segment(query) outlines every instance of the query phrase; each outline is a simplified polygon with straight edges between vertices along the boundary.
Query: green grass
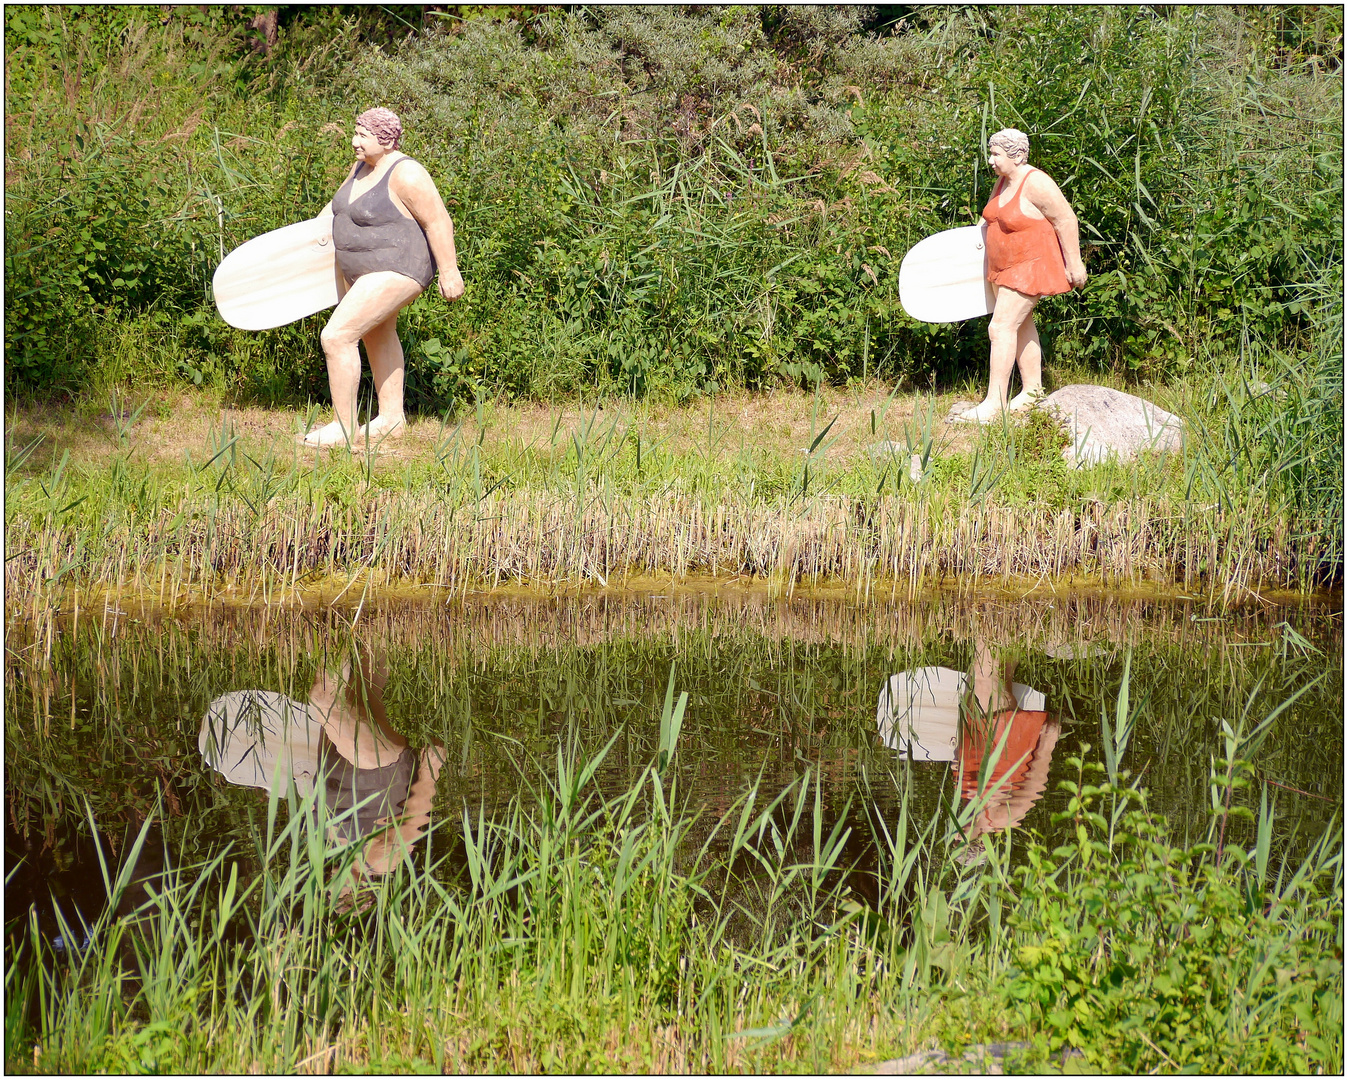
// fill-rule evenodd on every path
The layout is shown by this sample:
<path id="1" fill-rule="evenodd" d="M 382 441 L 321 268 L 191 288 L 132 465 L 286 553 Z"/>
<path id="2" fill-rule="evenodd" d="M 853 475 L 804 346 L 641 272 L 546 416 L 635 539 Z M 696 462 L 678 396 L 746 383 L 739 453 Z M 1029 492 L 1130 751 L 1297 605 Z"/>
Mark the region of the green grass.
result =
<path id="1" fill-rule="evenodd" d="M 444 821 L 430 845 L 374 889 L 365 910 L 340 903 L 338 883 L 352 851 L 329 849 L 303 806 L 273 799 L 253 838 L 250 873 L 237 850 L 167 872 L 133 914 L 96 919 L 87 946 L 57 955 L 21 917 L 11 920 L 6 976 L 6 1068 L 18 1071 L 403 1071 L 839 1071 L 936 1043 L 955 1051 L 970 1042 L 1019 1042 L 1021 1067 L 1044 1071 L 1072 1046 L 1103 1071 L 1342 1071 L 1342 837 L 1337 819 L 1303 859 L 1278 861 L 1267 792 L 1255 810 L 1237 783 L 1239 754 L 1257 751 L 1258 723 L 1237 721 L 1210 785 L 1214 812 L 1201 842 L 1178 846 L 1126 768 L 1127 728 L 1113 728 L 1108 765 L 1095 764 L 1084 747 L 1063 816 L 1072 838 L 1052 850 L 1031 839 L 1014 859 L 1006 840 L 984 836 L 970 859 L 960 834 L 980 802 L 921 821 L 903 798 L 897 818 L 875 826 L 879 902 L 859 905 L 834 873 L 845 836 L 824 822 L 817 779 L 809 769 L 776 795 L 755 786 L 695 841 L 671 764 L 681 747 L 672 673 L 657 755 L 626 790 L 601 798 L 590 783 L 612 743 L 586 759 L 558 745 L 554 761 L 528 767 L 534 797 L 497 813 Z M 1220 841 L 1236 806 L 1255 820 L 1249 848 Z M 114 900 L 131 881 L 135 851 L 105 873 Z"/>
<path id="2" fill-rule="evenodd" d="M 974 584 L 1020 577 L 1177 585 L 1241 596 L 1249 589 L 1308 589 L 1342 580 L 1341 444 L 1325 442 L 1325 428 L 1342 423 L 1338 357 L 1325 354 L 1309 369 L 1280 353 L 1260 353 L 1212 381 L 1189 380 L 1154 396 L 1187 419 L 1184 451 L 1074 471 L 1060 459 L 1066 439 L 1044 415 L 972 432 L 942 424 L 949 398 L 898 397 L 846 393 L 789 397 L 778 412 L 798 433 L 784 437 L 736 418 L 740 406 L 773 412 L 773 400 L 736 398 L 665 412 L 650 404 L 616 397 L 566 421 L 487 401 L 456 417 L 418 425 L 397 456 L 296 453 L 285 434 L 270 443 L 222 418 L 175 463 L 134 434 L 135 398 L 114 399 L 103 451 L 71 459 L 65 420 L 42 429 L 16 412 L 7 424 L 6 585 L 36 613 L 52 603 L 70 609 L 72 587 L 149 591 L 168 604 L 215 594 L 279 597 L 333 578 L 466 589 L 515 582 L 540 587 L 621 581 L 631 574 L 751 576 L 790 591 L 800 582 L 839 581 L 859 594 L 955 579 Z M 301 418 L 280 414 L 271 426 L 301 428 Z"/>

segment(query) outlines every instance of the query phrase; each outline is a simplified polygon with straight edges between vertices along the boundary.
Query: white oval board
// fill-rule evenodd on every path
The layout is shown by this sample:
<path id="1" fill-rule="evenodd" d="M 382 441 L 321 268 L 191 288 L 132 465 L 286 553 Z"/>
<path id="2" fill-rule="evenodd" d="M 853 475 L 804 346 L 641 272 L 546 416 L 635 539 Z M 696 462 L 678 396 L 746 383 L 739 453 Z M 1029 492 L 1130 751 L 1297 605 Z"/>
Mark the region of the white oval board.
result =
<path id="1" fill-rule="evenodd" d="M 220 316 L 233 327 L 248 330 L 261 330 L 282 326 L 337 304 L 341 291 L 332 238 L 332 217 L 307 220 L 254 237 L 229 253 L 217 267 L 212 282 L 214 297 Z"/>
<path id="2" fill-rule="evenodd" d="M 990 314 L 994 304 L 992 286 L 986 279 L 986 223 L 943 231 L 923 239 L 908 251 L 901 264 L 899 278 L 900 301 L 905 311 L 914 319 L 925 322 L 955 322 Z"/>
<path id="3" fill-rule="evenodd" d="M 968 675 L 949 668 L 932 666 L 915 669 L 892 675 L 881 688 L 877 709 L 877 726 L 880 737 L 887 748 L 897 750 L 900 757 L 918 761 L 954 761 L 957 753 L 961 706 L 968 688 Z M 1013 683 L 1011 687 L 1016 709 L 1041 712 L 1046 709 L 1046 695 L 1024 684 Z"/>

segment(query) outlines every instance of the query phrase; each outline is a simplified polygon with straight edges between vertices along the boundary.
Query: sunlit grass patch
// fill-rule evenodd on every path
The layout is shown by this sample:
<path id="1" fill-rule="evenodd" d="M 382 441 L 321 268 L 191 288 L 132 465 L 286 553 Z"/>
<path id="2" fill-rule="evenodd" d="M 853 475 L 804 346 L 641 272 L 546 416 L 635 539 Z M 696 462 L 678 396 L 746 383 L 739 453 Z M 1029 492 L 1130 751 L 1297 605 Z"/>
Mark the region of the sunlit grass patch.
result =
<path id="1" fill-rule="evenodd" d="M 1278 353 L 1220 379 L 1192 384 L 1184 450 L 1073 470 L 1061 459 L 1062 435 L 1040 414 L 971 432 L 942 425 L 944 401 L 869 390 L 765 397 L 732 395 L 680 410 L 616 398 L 585 408 L 514 407 L 486 402 L 460 416 L 418 423 L 389 453 L 352 455 L 299 450 L 293 438 L 304 422 L 293 414 L 160 408 L 152 401 L 112 396 L 110 410 L 68 430 L 34 413 L 12 413 L 7 422 L 7 583 L 37 610 L 72 585 L 151 590 L 169 602 L 217 594 L 281 599 L 313 579 L 343 574 L 459 590 L 511 583 L 603 586 L 632 574 L 707 574 L 764 579 L 789 592 L 800 582 L 846 584 L 862 596 L 904 581 L 911 588 L 952 578 L 972 584 L 1021 576 L 1178 585 L 1243 595 L 1249 589 L 1306 589 L 1340 580 L 1342 562 L 1341 451 L 1324 442 L 1322 428 L 1334 418 L 1333 356 L 1305 371 Z"/>

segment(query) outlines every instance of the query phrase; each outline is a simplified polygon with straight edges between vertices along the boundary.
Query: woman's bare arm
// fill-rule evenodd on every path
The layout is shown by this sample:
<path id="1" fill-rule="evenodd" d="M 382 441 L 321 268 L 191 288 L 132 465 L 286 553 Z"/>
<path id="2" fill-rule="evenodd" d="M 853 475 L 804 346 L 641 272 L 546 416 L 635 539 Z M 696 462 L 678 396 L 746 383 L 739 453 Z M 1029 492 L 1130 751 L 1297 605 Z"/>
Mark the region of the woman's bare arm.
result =
<path id="1" fill-rule="evenodd" d="M 1063 252 L 1067 276 L 1071 286 L 1079 288 L 1085 285 L 1087 274 L 1080 252 L 1078 218 L 1054 181 L 1041 171 L 1035 170 L 1026 180 L 1023 193 L 1051 224 L 1056 232 Z"/>
<path id="2" fill-rule="evenodd" d="M 464 293 L 464 283 L 457 264 L 453 225 L 433 180 L 425 168 L 414 160 L 409 159 L 407 164 L 401 165 L 389 179 L 389 190 L 402 202 L 424 231 L 440 272 L 440 291 L 445 300 L 455 300 Z"/>

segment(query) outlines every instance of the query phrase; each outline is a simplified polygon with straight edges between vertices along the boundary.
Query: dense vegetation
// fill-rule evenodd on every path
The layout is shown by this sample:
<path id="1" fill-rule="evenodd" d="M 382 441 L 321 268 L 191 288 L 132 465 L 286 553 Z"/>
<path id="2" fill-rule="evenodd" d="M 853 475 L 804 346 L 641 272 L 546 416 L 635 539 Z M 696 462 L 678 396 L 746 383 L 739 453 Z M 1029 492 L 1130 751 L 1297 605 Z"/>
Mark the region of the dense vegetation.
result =
<path id="1" fill-rule="evenodd" d="M 6 12 L 6 387 L 11 390 L 78 389 L 124 379 L 218 384 L 241 397 L 282 403 L 327 392 L 313 320 L 260 335 L 230 331 L 212 311 L 208 280 L 221 254 L 249 237 L 317 212 L 341 182 L 354 112 L 378 101 L 404 115 L 407 151 L 431 167 L 455 216 L 469 292 L 455 307 L 426 295 L 404 317 L 413 399 L 433 412 L 481 393 L 549 397 L 593 387 L 671 393 L 874 375 L 920 387 L 978 367 L 985 348 L 982 325 L 916 325 L 897 304 L 897 263 L 916 238 L 974 220 L 990 185 L 981 142 L 1000 126 L 1030 131 L 1035 162 L 1060 181 L 1082 220 L 1090 287 L 1044 304 L 1053 359 L 1159 379 L 1220 363 L 1248 342 L 1342 361 L 1320 338 L 1342 320 L 1342 10 L 1335 8 L 760 8 L 278 9 L 195 9 L 14 7 Z"/>
<path id="2" fill-rule="evenodd" d="M 61 953 L 16 925 L 6 972 L 6 1063 L 8 1070 L 193 1072 L 200 1071 L 695 1072 L 836 1071 L 937 1043 L 959 1056 L 971 1039 L 1015 1045 L 1009 1057 L 1023 1070 L 1045 1073 L 1075 1052 L 1089 1072 L 1332 1073 L 1342 1070 L 1342 837 L 1327 834 L 1304 861 L 1279 867 L 1266 845 L 1177 844 L 1142 792 L 1087 762 L 1071 785 L 1077 838 L 1052 850 L 1030 840 L 1025 864 L 1013 868 L 998 844 L 967 860 L 957 827 L 899 819 L 897 832 L 880 832 L 882 903 L 863 908 L 830 881 L 841 838 L 823 833 L 809 774 L 774 798 L 755 790 L 718 823 L 721 844 L 681 857 L 693 820 L 675 811 L 677 792 L 654 765 L 626 795 L 600 800 L 586 784 L 597 761 L 560 761 L 536 813 L 516 807 L 500 821 L 463 820 L 468 866 L 448 887 L 422 859 L 378 891 L 368 914 L 343 910 L 336 885 L 353 853 L 328 849 L 302 804 L 287 824 L 272 810 L 255 852 L 263 871 L 247 876 L 228 855 L 170 871 L 131 916 L 103 915 L 88 931 L 88 943 Z M 107 888 L 114 902 L 127 890 L 144 830 L 121 874 L 109 867 Z M 736 864 L 756 866 L 754 878 L 740 879 Z M 66 941 L 81 941 L 80 928 L 64 927 Z M 748 933 L 731 933 L 732 913 Z"/>

